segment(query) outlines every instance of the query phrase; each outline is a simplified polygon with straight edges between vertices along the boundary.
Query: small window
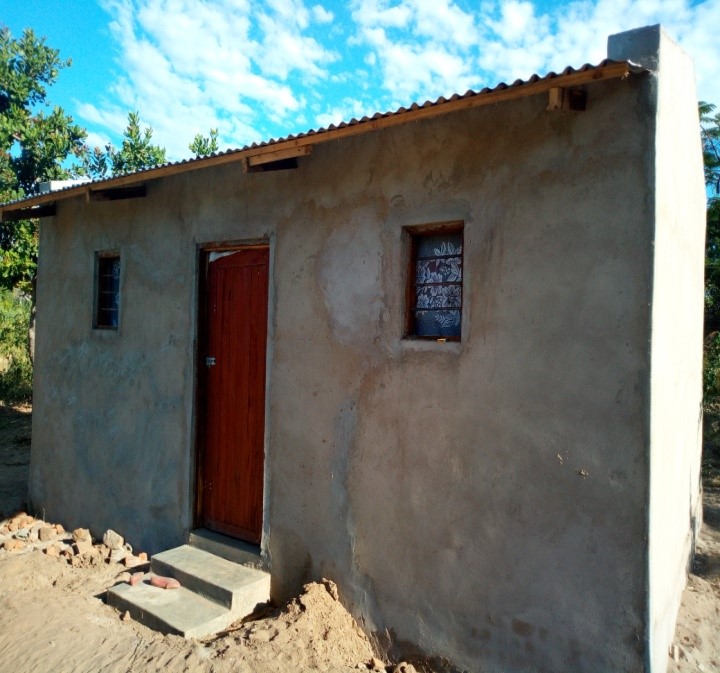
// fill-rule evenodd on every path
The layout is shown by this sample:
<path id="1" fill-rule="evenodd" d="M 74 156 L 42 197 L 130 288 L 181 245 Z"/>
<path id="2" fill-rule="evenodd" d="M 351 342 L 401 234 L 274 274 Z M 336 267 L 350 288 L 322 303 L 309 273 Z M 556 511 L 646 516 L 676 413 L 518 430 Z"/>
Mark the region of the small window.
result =
<path id="1" fill-rule="evenodd" d="M 435 339 L 460 340 L 462 319 L 463 231 L 462 222 L 443 225 L 407 229 L 411 239 L 410 250 L 410 267 L 408 271 L 406 333 L 408 337 Z"/>
<path id="2" fill-rule="evenodd" d="M 95 328 L 117 329 L 119 325 L 120 283 L 120 255 L 112 253 L 99 253 L 96 257 L 96 271 Z"/>

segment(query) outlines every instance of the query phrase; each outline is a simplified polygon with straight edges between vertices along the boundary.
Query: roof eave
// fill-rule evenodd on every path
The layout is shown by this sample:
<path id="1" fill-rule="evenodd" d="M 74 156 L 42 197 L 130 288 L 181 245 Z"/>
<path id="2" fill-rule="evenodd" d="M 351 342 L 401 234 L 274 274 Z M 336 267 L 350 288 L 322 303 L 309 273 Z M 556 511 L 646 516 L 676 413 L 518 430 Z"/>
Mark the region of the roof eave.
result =
<path id="1" fill-rule="evenodd" d="M 165 177 L 222 165 L 244 161 L 272 153 L 280 153 L 358 135 L 415 121 L 445 115 L 456 111 L 493 104 L 544 93 L 555 87 L 569 88 L 617 78 L 626 78 L 632 73 L 645 71 L 628 61 L 617 62 L 605 61 L 597 66 L 585 66 L 579 70 L 565 71 L 560 74 L 551 73 L 543 78 L 534 77 L 527 81 L 519 80 L 510 85 L 501 84 L 494 88 L 436 101 L 386 114 L 349 122 L 300 135 L 227 152 L 158 167 L 35 196 L 11 203 L 0 205 L 0 217 L 4 222 L 6 213 L 25 210 L 27 218 L 34 217 L 32 210 L 63 200 L 84 196 L 89 200 L 94 192 L 138 185 Z M 11 219 L 19 219 L 16 214 Z"/>

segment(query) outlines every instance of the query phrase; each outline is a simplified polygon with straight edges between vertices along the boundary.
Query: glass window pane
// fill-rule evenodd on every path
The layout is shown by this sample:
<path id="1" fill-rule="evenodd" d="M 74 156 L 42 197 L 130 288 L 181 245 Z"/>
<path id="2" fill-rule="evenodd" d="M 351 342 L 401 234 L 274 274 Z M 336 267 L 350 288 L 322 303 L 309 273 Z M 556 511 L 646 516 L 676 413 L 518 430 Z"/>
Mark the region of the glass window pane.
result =
<path id="1" fill-rule="evenodd" d="M 417 255 L 418 259 L 432 257 L 455 255 L 461 255 L 462 251 L 462 232 L 458 232 L 447 234 L 437 234 L 418 237 Z"/>
<path id="2" fill-rule="evenodd" d="M 417 336 L 445 337 L 459 337 L 461 332 L 461 310 L 416 310 L 416 332 Z"/>
<path id="3" fill-rule="evenodd" d="M 462 304 L 462 292 L 460 284 L 451 284 L 449 285 L 432 285 L 422 286 L 417 288 L 417 308 L 460 308 Z"/>
<path id="4" fill-rule="evenodd" d="M 429 283 L 452 282 L 460 282 L 462 279 L 462 263 L 460 257 L 448 257 L 441 258 L 418 260 L 416 271 L 416 283 L 421 284 Z"/>
<path id="5" fill-rule="evenodd" d="M 96 296 L 96 327 L 117 327 L 119 322 L 120 263 L 120 258 L 115 256 L 98 257 L 97 266 L 98 274 Z"/>

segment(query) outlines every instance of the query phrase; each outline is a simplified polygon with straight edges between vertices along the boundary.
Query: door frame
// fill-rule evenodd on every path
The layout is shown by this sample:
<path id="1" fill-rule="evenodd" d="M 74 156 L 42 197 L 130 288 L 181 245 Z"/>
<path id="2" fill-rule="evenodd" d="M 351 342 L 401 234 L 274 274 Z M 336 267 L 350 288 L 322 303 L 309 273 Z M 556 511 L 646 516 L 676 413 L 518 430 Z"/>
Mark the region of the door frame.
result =
<path id="1" fill-rule="evenodd" d="M 193 497 L 192 528 L 203 528 L 203 502 L 202 498 L 204 461 L 206 446 L 206 408 L 204 395 L 207 384 L 207 369 L 204 365 L 204 357 L 208 343 L 208 306 L 207 295 L 209 288 L 209 257 L 212 252 L 230 252 L 255 249 L 267 249 L 269 254 L 268 273 L 268 289 L 267 332 L 265 378 L 264 452 L 267 459 L 268 424 L 271 342 L 272 335 L 271 331 L 273 306 L 273 260 L 271 240 L 266 238 L 240 241 L 229 241 L 201 243 L 197 245 L 196 252 L 196 331 L 194 366 L 194 402 L 193 407 L 195 444 L 193 473 L 191 477 Z M 263 521 L 259 546 L 263 545 L 266 523 L 268 483 L 268 462 L 265 458 L 263 481 Z"/>

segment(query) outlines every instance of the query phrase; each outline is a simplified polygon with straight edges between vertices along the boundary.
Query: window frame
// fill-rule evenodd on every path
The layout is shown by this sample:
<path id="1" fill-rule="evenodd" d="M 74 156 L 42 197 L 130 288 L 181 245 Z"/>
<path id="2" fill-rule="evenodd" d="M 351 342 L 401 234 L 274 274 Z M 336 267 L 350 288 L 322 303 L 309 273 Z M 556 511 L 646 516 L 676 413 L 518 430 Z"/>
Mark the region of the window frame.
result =
<path id="1" fill-rule="evenodd" d="M 105 330 L 116 331 L 120 328 L 121 312 L 121 298 L 122 268 L 121 256 L 119 250 L 105 250 L 95 252 L 94 261 L 94 282 L 93 305 L 93 320 L 92 327 L 96 330 Z M 117 260 L 120 266 L 120 274 L 117 285 L 117 325 L 108 324 L 100 320 L 101 309 L 100 300 L 101 293 L 105 291 L 101 288 L 101 266 L 105 260 Z"/>
<path id="2" fill-rule="evenodd" d="M 406 269 L 404 339 L 443 342 L 462 342 L 462 332 L 464 293 L 464 254 L 465 250 L 464 235 L 464 220 L 452 221 L 404 227 L 404 231 L 409 240 L 407 245 L 408 253 Z M 440 336 L 418 335 L 417 330 L 415 313 L 417 306 L 416 282 L 418 245 L 421 238 L 437 235 L 460 233 L 462 243 L 461 260 L 461 265 L 463 272 L 460 283 L 461 289 L 460 310 L 460 336 Z"/>

